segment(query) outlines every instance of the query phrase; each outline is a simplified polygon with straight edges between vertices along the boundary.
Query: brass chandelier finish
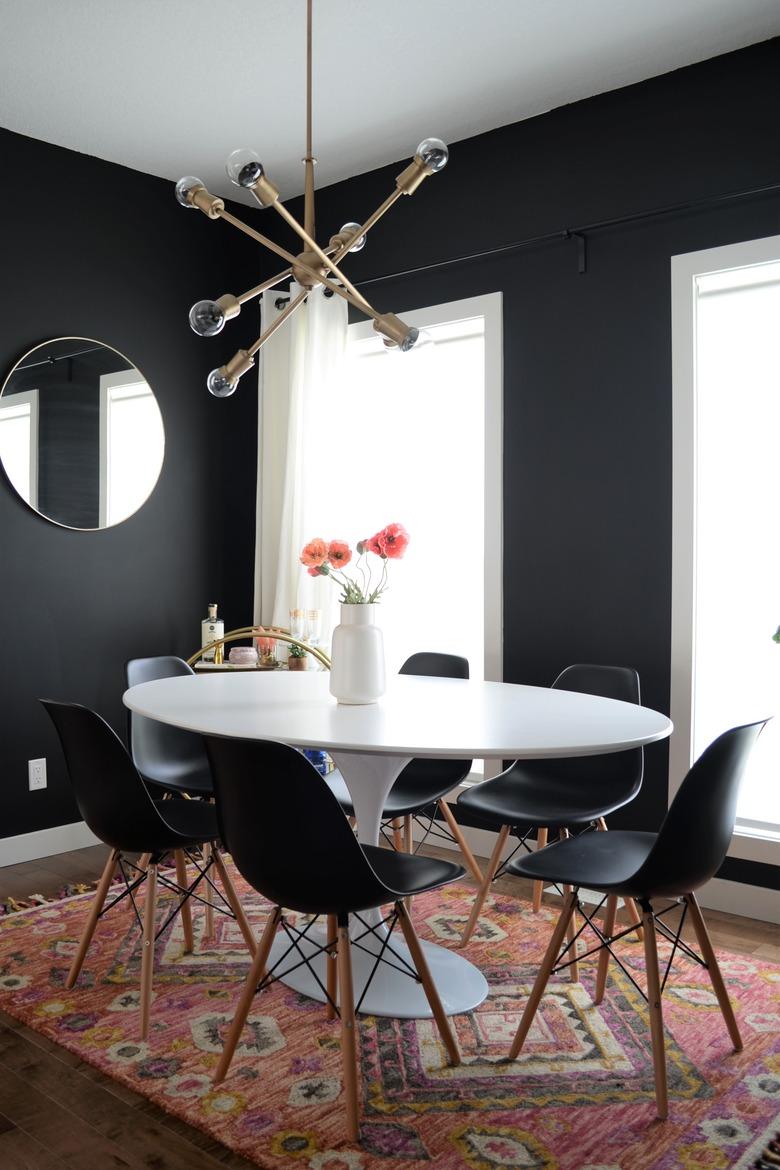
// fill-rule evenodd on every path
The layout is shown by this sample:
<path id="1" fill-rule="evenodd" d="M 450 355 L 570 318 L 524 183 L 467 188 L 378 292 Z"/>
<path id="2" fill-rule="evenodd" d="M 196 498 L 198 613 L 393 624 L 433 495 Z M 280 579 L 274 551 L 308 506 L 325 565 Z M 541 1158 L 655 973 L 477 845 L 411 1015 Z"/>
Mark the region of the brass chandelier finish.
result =
<path id="1" fill-rule="evenodd" d="M 299 237 L 304 247 L 296 256 L 225 209 L 224 199 L 211 194 L 200 180 L 186 176 L 176 184 L 176 197 L 183 206 L 199 210 L 211 220 L 224 220 L 281 258 L 287 266 L 283 270 L 240 295 L 226 294 L 213 301 L 200 301 L 190 309 L 190 325 L 199 336 L 209 337 L 220 333 L 226 321 L 238 316 L 244 304 L 289 278 L 295 281 L 302 289 L 250 347 L 239 350 L 229 361 L 209 375 L 208 388 L 216 397 L 227 397 L 235 391 L 239 379 L 254 365 L 254 358 L 266 341 L 298 310 L 313 289 L 321 287 L 342 298 L 374 321 L 374 329 L 381 335 L 387 347 L 408 351 L 419 341 L 419 331 L 391 313 L 379 314 L 346 276 L 339 265 L 347 253 L 362 250 L 368 232 L 402 195 L 412 195 L 425 179 L 445 167 L 448 157 L 447 147 L 440 139 L 430 138 L 421 142 L 411 162 L 396 178 L 395 189 L 362 224 L 348 222 L 322 247 L 316 242 L 314 170 L 316 162 L 312 146 L 312 0 L 307 1 L 306 108 L 306 147 L 303 161 L 305 172 L 303 225 L 298 222 L 281 201 L 280 193 L 253 151 L 237 150 L 227 159 L 227 174 L 234 184 L 250 192 L 262 208 L 272 208 Z"/>

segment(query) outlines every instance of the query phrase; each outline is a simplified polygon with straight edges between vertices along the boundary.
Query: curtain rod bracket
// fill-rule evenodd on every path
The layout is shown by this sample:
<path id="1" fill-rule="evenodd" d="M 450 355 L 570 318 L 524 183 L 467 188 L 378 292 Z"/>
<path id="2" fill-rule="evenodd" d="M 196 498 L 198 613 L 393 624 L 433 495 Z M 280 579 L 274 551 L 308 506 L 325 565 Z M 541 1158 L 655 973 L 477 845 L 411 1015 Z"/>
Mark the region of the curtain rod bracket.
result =
<path id="1" fill-rule="evenodd" d="M 577 252 L 578 274 L 587 274 L 587 240 L 585 235 L 579 232 L 573 231 L 569 235 L 577 241 Z"/>

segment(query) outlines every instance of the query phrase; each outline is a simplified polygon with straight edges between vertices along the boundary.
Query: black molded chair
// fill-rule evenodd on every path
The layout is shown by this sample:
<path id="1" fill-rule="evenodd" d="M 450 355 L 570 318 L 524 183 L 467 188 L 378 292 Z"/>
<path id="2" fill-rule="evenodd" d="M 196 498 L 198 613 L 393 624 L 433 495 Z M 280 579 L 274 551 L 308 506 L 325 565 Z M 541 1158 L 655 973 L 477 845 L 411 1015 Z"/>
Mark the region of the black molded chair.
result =
<path id="1" fill-rule="evenodd" d="M 128 711 L 128 740 L 133 761 L 146 782 L 157 786 L 174 795 L 208 798 L 213 797 L 213 785 L 210 770 L 201 737 L 190 732 Z M 183 659 L 173 656 L 158 656 L 132 659 L 125 664 L 126 683 L 128 687 L 155 680 L 195 674 L 192 669 Z"/>
<path id="2" fill-rule="evenodd" d="M 538 849 L 546 846 L 549 828 L 556 826 L 564 837 L 570 827 L 582 828 L 591 825 L 606 830 L 605 817 L 634 799 L 641 786 L 643 774 L 643 750 L 639 748 L 612 754 L 573 758 L 517 761 L 498 776 L 466 790 L 458 798 L 458 806 L 483 822 L 499 828 L 496 844 L 461 939 L 464 946 L 471 937 L 493 880 L 507 871 L 508 863 L 500 861 L 510 832 L 517 829 L 520 840 L 515 850 L 525 846 L 528 836 L 536 827 Z M 565 668 L 552 684 L 554 688 L 615 699 L 638 704 L 640 700 L 639 676 L 635 670 L 624 667 L 578 664 Z M 533 891 L 533 909 L 537 912 L 541 904 L 542 882 L 536 882 Z M 636 924 L 640 917 L 633 903 L 626 905 Z M 572 970 L 573 979 L 577 976 L 576 965 Z"/>
<path id="3" fill-rule="evenodd" d="M 220 853 L 215 806 L 197 801 L 154 802 L 119 738 L 97 713 L 81 705 L 41 700 L 58 732 L 80 813 L 91 831 L 112 850 L 102 873 L 78 947 L 65 982 L 68 989 L 74 987 L 100 916 L 128 896 L 140 921 L 135 892 L 146 882 L 142 927 L 141 1034 L 143 1039 L 148 1035 L 155 940 L 181 910 L 186 950 L 194 949 L 190 901 L 203 881 L 219 894 L 208 873 L 215 866 L 225 893 L 225 908 L 236 918 L 252 955 L 255 950 L 255 941 Z M 155 931 L 158 883 L 174 892 L 179 901 Z M 125 883 L 122 890 L 105 909 L 106 897 L 118 866 Z M 170 853 L 175 854 L 177 869 L 176 883 L 158 867 Z M 201 863 L 192 853 L 203 841 L 212 844 L 209 858 Z M 145 869 L 132 862 L 127 854 L 147 854 L 150 859 Z M 194 882 L 187 884 L 186 858 L 198 871 Z"/>
<path id="4" fill-rule="evenodd" d="M 458 1048 L 403 899 L 441 886 L 464 876 L 463 867 L 447 862 L 359 844 L 329 787 L 314 767 L 295 749 L 279 743 L 205 737 L 214 776 L 222 838 L 243 878 L 275 905 L 263 933 L 214 1077 L 216 1083 L 225 1078 L 256 992 L 267 985 L 274 971 L 262 974 L 279 925 L 293 941 L 274 969 L 293 951 L 298 965 L 304 952 L 297 949 L 299 937 L 310 930 L 311 922 L 300 933 L 284 918 L 282 908 L 316 917 L 327 915 L 327 940 L 318 952 L 327 954 L 327 1000 L 330 1015 L 340 1012 L 343 1073 L 346 1095 L 349 1140 L 357 1140 L 359 1111 L 357 1075 L 357 1044 L 350 944 L 348 931 L 350 914 L 393 904 L 389 919 L 390 932 L 399 923 L 452 1065 L 461 1062 Z M 257 776 L 273 777 L 270 783 L 258 784 Z"/>
<path id="5" fill-rule="evenodd" d="M 450 832 L 438 834 L 454 839 L 470 872 L 481 885 L 483 874 L 444 797 L 467 777 L 471 768 L 472 760 L 428 759 L 413 759 L 400 774 L 388 795 L 383 812 L 383 824 L 392 825 L 395 848 L 412 852 L 412 818 L 428 815 L 426 833 L 436 831 L 434 817 L 437 807 Z M 469 679 L 469 663 L 465 657 L 437 652 L 418 652 L 409 657 L 400 669 L 400 674 Z M 328 784 L 347 816 L 354 816 L 351 796 L 339 772 L 334 772 L 327 777 Z M 405 826 L 402 839 L 400 826 L 402 821 Z"/>
<path id="6" fill-rule="evenodd" d="M 572 939 L 560 950 L 576 910 L 580 911 L 601 942 L 593 951 L 600 951 L 594 1002 L 600 1004 L 605 990 L 609 958 L 612 944 L 633 928 L 614 934 L 617 897 L 637 899 L 642 909 L 649 1012 L 655 1075 L 655 1092 L 659 1118 L 667 1117 L 668 1104 L 661 996 L 672 961 L 678 949 L 706 968 L 736 1052 L 742 1047 L 738 1026 L 694 891 L 714 876 L 726 854 L 734 828 L 739 787 L 749 754 L 766 720 L 728 730 L 714 741 L 693 765 L 673 801 L 659 832 L 612 831 L 608 834 L 594 833 L 564 840 L 509 864 L 509 871 L 533 879 L 564 884 L 570 888 L 509 1053 L 515 1060 L 523 1045 L 551 974 L 568 964 L 566 954 L 573 951 Z M 579 901 L 580 886 L 603 893 L 607 912 L 603 929 L 593 922 L 597 910 L 586 910 Z M 674 945 L 663 979 L 659 974 L 656 930 Z M 687 914 L 691 919 L 702 955 L 696 955 L 680 937 Z M 669 929 L 662 917 L 681 902 L 683 911 L 675 932 Z M 657 910 L 652 905 L 656 899 L 675 899 L 671 906 Z"/>

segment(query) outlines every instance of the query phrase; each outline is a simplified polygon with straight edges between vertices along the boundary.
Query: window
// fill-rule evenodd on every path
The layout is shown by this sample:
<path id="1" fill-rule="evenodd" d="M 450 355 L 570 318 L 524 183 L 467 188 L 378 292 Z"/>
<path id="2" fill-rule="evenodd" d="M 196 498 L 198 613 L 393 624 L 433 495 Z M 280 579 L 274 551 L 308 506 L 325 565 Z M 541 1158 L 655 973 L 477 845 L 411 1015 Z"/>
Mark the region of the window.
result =
<path id="1" fill-rule="evenodd" d="M 0 400 L 0 462 L 18 494 L 33 508 L 37 507 L 38 390 L 31 390 L 12 394 Z"/>
<path id="2" fill-rule="evenodd" d="M 780 864 L 780 648 L 771 639 L 780 622 L 780 545 L 776 533 L 777 504 L 780 499 L 780 461 L 777 450 L 780 423 L 780 237 L 776 237 L 673 258 L 674 391 L 675 395 L 672 710 L 676 731 L 672 741 L 672 786 L 676 787 L 690 763 L 725 728 L 769 715 L 775 716 L 758 741 L 741 791 L 731 855 Z"/>
<path id="3" fill-rule="evenodd" d="M 412 536 L 404 561 L 391 567 L 392 579 L 380 611 L 389 672 L 395 672 L 409 654 L 422 649 L 465 654 L 473 677 L 501 679 L 501 530 L 501 297 L 495 294 L 402 314 L 405 322 L 427 331 L 433 343 L 406 354 L 388 352 L 368 322 L 349 325 L 345 382 L 323 407 L 315 423 L 318 447 L 323 451 L 323 471 L 318 480 L 316 525 L 329 534 L 353 541 L 392 521 L 403 522 Z"/>
<path id="4" fill-rule="evenodd" d="M 161 414 L 154 395 L 146 382 L 137 377 L 137 370 L 128 370 L 100 376 L 100 527 L 116 524 L 133 514 L 154 488 L 162 463 L 164 436 Z"/>

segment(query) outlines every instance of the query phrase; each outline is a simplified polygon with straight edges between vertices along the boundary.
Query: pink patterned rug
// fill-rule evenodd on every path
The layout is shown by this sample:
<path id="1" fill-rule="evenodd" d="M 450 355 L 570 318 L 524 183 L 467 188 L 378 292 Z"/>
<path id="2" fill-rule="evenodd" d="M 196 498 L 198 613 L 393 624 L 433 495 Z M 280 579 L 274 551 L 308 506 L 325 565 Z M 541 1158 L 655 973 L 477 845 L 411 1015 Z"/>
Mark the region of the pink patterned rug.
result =
<path id="1" fill-rule="evenodd" d="M 278 984 L 258 996 L 227 1081 L 215 1089 L 210 1081 L 248 965 L 243 940 L 233 921 L 218 915 L 214 944 L 185 956 L 178 922 L 158 940 L 151 1031 L 148 1043 L 138 1041 L 139 933 L 131 911 L 119 908 L 102 919 L 76 990 L 67 993 L 63 984 L 87 908 L 89 894 L 11 914 L 0 921 L 0 1008 L 267 1170 L 400 1170 L 410 1165 L 454 1170 L 748 1170 L 780 1129 L 780 965 L 724 953 L 721 968 L 735 1002 L 745 1047 L 734 1055 L 705 970 L 676 957 L 664 998 L 671 1118 L 662 1124 L 655 1117 L 652 1061 L 644 1000 L 614 963 L 604 1004 L 593 1006 L 594 962 L 582 963 L 579 985 L 562 978 L 551 985 L 519 1062 L 504 1060 L 552 925 L 550 910 L 533 916 L 527 903 L 501 895 L 488 902 L 476 938 L 464 953 L 484 971 L 490 986 L 489 998 L 475 1012 L 455 1018 L 464 1064 L 450 1069 L 431 1022 L 360 1018 L 363 1115 L 359 1146 L 345 1143 L 338 1023 L 326 1021 L 323 1007 Z M 415 900 L 414 917 L 421 936 L 452 946 L 468 913 L 471 897 L 468 888 L 453 887 Z M 259 933 L 268 906 L 236 879 L 251 921 Z M 642 946 L 627 942 L 623 959 L 642 982 Z"/>

